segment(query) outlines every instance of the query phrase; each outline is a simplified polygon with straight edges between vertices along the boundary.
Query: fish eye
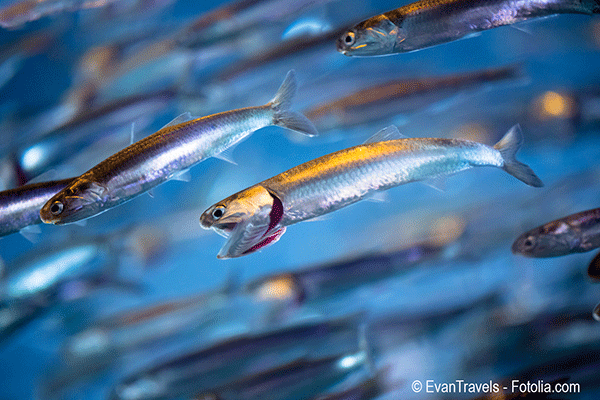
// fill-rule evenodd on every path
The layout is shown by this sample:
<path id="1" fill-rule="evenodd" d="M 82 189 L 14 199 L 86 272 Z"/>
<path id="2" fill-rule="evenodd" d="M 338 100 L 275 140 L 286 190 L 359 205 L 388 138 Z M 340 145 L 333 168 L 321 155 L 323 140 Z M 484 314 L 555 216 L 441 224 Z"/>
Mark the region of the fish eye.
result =
<path id="1" fill-rule="evenodd" d="M 217 220 L 222 217 L 224 213 L 225 207 L 221 206 L 217 206 L 212 212 L 212 216 L 214 220 Z"/>
<path id="2" fill-rule="evenodd" d="M 355 42 L 355 36 L 354 32 L 351 32 L 351 31 L 347 33 L 344 38 L 344 43 L 349 46 L 352 46 Z"/>
<path id="3" fill-rule="evenodd" d="M 54 215 L 58 215 L 62 213 L 64 207 L 62 203 L 60 201 L 56 201 L 51 205 L 50 210 L 50 212 Z"/>
<path id="4" fill-rule="evenodd" d="M 529 248 L 533 247 L 534 243 L 534 241 L 532 237 L 528 237 L 523 243 L 525 247 Z"/>

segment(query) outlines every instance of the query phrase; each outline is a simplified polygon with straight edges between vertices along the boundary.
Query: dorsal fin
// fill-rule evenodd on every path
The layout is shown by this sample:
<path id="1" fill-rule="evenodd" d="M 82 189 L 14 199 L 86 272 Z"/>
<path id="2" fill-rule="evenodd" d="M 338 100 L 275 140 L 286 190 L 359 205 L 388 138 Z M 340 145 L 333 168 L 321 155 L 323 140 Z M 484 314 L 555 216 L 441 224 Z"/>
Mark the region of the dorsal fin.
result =
<path id="1" fill-rule="evenodd" d="M 191 112 L 186 112 L 181 114 L 172 120 L 160 129 L 165 129 L 165 128 L 180 124 L 195 119 L 191 116 Z"/>
<path id="2" fill-rule="evenodd" d="M 367 144 L 379 142 L 384 141 L 394 140 L 408 138 L 400 133 L 395 125 L 391 125 L 384 128 L 379 131 L 367 139 L 363 144 Z"/>

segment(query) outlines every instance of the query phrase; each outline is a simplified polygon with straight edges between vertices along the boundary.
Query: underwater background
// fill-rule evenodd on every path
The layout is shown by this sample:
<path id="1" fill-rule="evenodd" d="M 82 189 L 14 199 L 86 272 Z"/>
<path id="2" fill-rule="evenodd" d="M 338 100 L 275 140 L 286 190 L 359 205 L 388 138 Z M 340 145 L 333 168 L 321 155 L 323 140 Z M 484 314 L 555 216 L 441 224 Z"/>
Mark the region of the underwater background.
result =
<path id="1" fill-rule="evenodd" d="M 14 309 L 0 313 L 0 399 L 58 398 L 105 399 L 124 377 L 176 356 L 244 335 L 258 334 L 308 321 L 359 318 L 357 332 L 365 328 L 370 360 L 364 367 L 315 393 L 309 384 L 284 398 L 316 398 L 321 393 L 334 393 L 375 376 L 381 389 L 377 396 L 357 398 L 414 399 L 475 399 L 483 393 L 416 393 L 411 383 L 418 381 L 455 382 L 551 381 L 564 378 L 581 385 L 581 391 L 548 398 L 597 399 L 600 392 L 600 325 L 591 314 L 600 299 L 600 289 L 586 274 L 593 252 L 550 258 L 528 258 L 511 253 L 511 244 L 521 233 L 552 220 L 598 206 L 600 139 L 600 17 L 583 15 L 561 15 L 485 31 L 477 36 L 410 53 L 376 58 L 351 58 L 338 53 L 331 33 L 371 16 L 405 4 L 387 1 L 318 1 L 290 11 L 291 0 L 272 2 L 239 31 L 207 43 L 171 43 L 174 34 L 223 2 L 183 1 L 124 2 L 64 11 L 0 31 L 1 64 L 0 71 L 0 180 L 4 191 L 42 175 L 41 180 L 61 179 L 79 175 L 131 142 L 155 132 L 184 111 L 197 116 L 268 103 L 290 69 L 295 69 L 299 87 L 291 108 L 306 113 L 310 108 L 365 87 L 395 79 L 428 79 L 508 66 L 516 71 L 514 79 L 487 81 L 449 91 L 441 88 L 424 98 L 406 99 L 403 110 L 383 114 L 350 127 L 320 129 L 320 135 L 311 139 L 277 127 L 261 128 L 233 150 L 233 164 L 213 157 L 192 168 L 189 182 L 170 181 L 81 225 L 40 225 L 40 232 L 30 235 L 14 234 L 0 238 L 0 255 L 4 277 L 33 257 L 84 243 L 94 246 L 94 259 L 80 269 L 105 271 L 90 282 L 84 273 L 60 283 L 55 292 L 36 297 L 16 323 Z M 216 256 L 225 239 L 200 226 L 199 217 L 206 208 L 231 194 L 316 157 L 359 144 L 392 123 L 407 137 L 463 138 L 493 145 L 516 123 L 523 129 L 524 144 L 518 156 L 544 181 L 544 188 L 532 188 L 496 168 L 477 168 L 447 178 L 443 192 L 417 182 L 392 188 L 375 201 L 363 201 L 319 219 L 290 227 L 278 243 L 243 257 L 219 261 Z M 23 163 L 34 163 L 41 154 L 31 150 L 26 161 L 14 159 L 69 119 L 95 107 L 134 95 L 145 95 L 168 89 L 160 102 L 126 110 L 117 122 L 94 122 L 82 130 L 94 143 L 59 142 L 59 154 L 52 165 L 29 173 Z M 125 343 L 119 351 L 102 350 L 106 340 L 123 343 L 143 333 L 128 329 L 90 340 L 88 328 L 126 310 L 139 309 L 204 294 L 210 300 L 170 317 L 164 307 L 139 318 L 168 317 L 148 327 L 150 334 L 181 323 L 172 333 L 131 349 Z M 359 268 L 349 274 L 326 272 L 303 281 L 291 273 L 346 263 L 358 259 Z M 99 353 L 92 357 L 69 355 L 76 337 Z M 299 337 L 288 344 L 290 353 L 312 351 L 310 338 Z M 331 342 L 341 348 L 362 346 L 361 339 Z M 272 58 L 260 57 L 281 44 L 293 43 Z M 271 365 L 284 365 L 294 358 L 283 352 Z M 382 273 L 373 273 L 379 262 L 387 263 Z"/>

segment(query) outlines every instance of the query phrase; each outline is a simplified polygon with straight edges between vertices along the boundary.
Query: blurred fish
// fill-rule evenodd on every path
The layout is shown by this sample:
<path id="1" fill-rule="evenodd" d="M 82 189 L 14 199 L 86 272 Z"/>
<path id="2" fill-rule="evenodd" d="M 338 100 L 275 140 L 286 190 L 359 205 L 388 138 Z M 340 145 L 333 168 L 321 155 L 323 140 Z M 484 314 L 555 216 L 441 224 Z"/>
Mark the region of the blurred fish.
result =
<path id="1" fill-rule="evenodd" d="M 520 68 L 514 65 L 504 67 L 482 70 L 450 76 L 418 79 L 408 79 L 394 80 L 366 88 L 324 104 L 317 105 L 305 111 L 305 115 L 315 124 L 320 132 L 337 128 L 344 128 L 369 123 L 401 114 L 408 115 L 415 113 L 442 100 L 467 90 L 480 88 L 488 83 L 513 79 L 521 75 Z"/>
<path id="2" fill-rule="evenodd" d="M 18 28 L 25 24 L 39 19 L 45 17 L 65 12 L 73 12 L 79 10 L 99 7 L 103 7 L 117 0 L 24 0 L 19 0 L 11 5 L 0 9 L 0 27 L 8 29 Z"/>
<path id="3" fill-rule="evenodd" d="M 600 322 L 600 303 L 596 305 L 592 313 L 593 317 L 595 320 Z"/>
<path id="4" fill-rule="evenodd" d="M 230 111 L 192 120 L 186 117 L 185 123 L 180 116 L 157 132 L 135 143 L 105 160 L 75 180 L 66 188 L 48 201 L 41 211 L 41 218 L 44 223 L 66 224 L 94 216 L 129 200 L 178 175 L 206 158 L 216 156 L 243 140 L 254 131 L 267 126 L 276 125 L 310 135 L 317 133 L 311 122 L 300 114 L 289 110 L 290 101 L 296 90 L 295 72 L 290 71 L 273 100 L 265 105 Z"/>
<path id="5" fill-rule="evenodd" d="M 139 131 L 167 110 L 175 98 L 176 92 L 172 89 L 165 90 L 127 97 L 98 107 L 91 108 L 79 114 L 53 131 L 46 134 L 32 144 L 25 146 L 16 151 L 17 160 L 27 179 L 32 179 L 50 169 L 56 169 L 67 160 L 98 142 L 112 136 L 118 135 L 128 139 L 132 123 L 136 123 L 135 127 Z M 111 155 L 106 153 L 106 157 Z"/>
<path id="6" fill-rule="evenodd" d="M 320 359 L 303 359 L 279 366 L 274 369 L 254 375 L 248 376 L 217 389 L 202 393 L 192 398 L 198 400 L 303 400 L 323 392 L 346 378 L 352 374 L 363 369 L 367 363 L 368 348 L 357 353 L 337 355 Z"/>
<path id="7" fill-rule="evenodd" d="M 315 49 L 328 44 L 342 33 L 342 29 L 328 31 L 315 35 L 305 35 L 287 40 L 271 48 L 259 53 L 253 55 L 249 58 L 231 66 L 225 69 L 217 76 L 217 80 L 226 82 L 248 71 L 259 69 L 267 64 L 284 59 L 290 56 L 295 56 L 303 52 Z"/>
<path id="8" fill-rule="evenodd" d="M 117 248 L 112 241 L 122 239 L 118 234 L 113 239 L 102 237 L 69 243 L 65 246 L 54 245 L 44 249 L 37 248 L 26 254 L 7 267 L 7 271 L 0 282 L 0 299 L 10 302 L 23 301 L 33 301 L 40 304 L 52 303 L 55 298 L 60 296 L 70 298 L 78 298 L 80 286 L 68 284 L 80 281 L 114 282 L 139 291 L 139 285 L 121 281 L 117 276 L 118 259 Z"/>
<path id="9" fill-rule="evenodd" d="M 75 178 L 69 178 L 61 180 L 29 184 L 12 189 L 0 192 L 0 237 L 21 231 L 27 236 L 27 227 L 41 223 L 40 215 L 40 211 L 43 205 L 53 196 L 68 185 Z"/>
<path id="10" fill-rule="evenodd" d="M 233 294 L 233 282 L 228 282 L 227 286 L 218 290 L 184 298 L 167 301 L 123 312 L 100 319 L 85 329 L 67 339 L 62 349 L 63 367 L 57 374 L 54 370 L 43 385 L 44 398 L 55 398 L 57 394 L 100 372 L 116 366 L 119 361 L 124 361 L 128 357 L 139 355 L 144 348 L 153 350 L 152 346 L 165 346 L 189 337 L 194 339 L 194 343 L 203 342 L 209 343 L 220 335 L 214 332 L 222 328 L 225 321 L 229 324 L 241 322 L 250 328 L 260 311 L 260 307 L 252 307 L 250 312 L 239 313 L 244 307 Z"/>
<path id="11" fill-rule="evenodd" d="M 173 336 L 177 333 L 199 331 L 207 324 L 215 324 L 219 318 L 215 318 L 216 311 L 225 309 L 230 302 L 233 289 L 230 282 L 226 287 L 215 291 L 160 303 L 145 307 L 127 311 L 101 319 L 80 333 L 70 338 L 63 348 L 66 360 L 81 362 L 81 360 L 90 359 L 105 354 L 124 353 Z"/>
<path id="12" fill-rule="evenodd" d="M 202 226 L 230 237 L 218 254 L 218 258 L 238 257 L 258 250 L 277 241 L 289 225 L 323 215 L 359 201 L 376 192 L 410 182 L 438 178 L 478 166 L 494 166 L 502 169 L 531 186 L 538 187 L 543 185 L 541 181 L 529 167 L 516 160 L 515 155 L 524 140 L 518 126 L 514 127 L 493 147 L 470 141 L 454 139 L 394 139 L 400 136 L 396 128 L 392 126 L 384 129 L 371 138 L 368 143 L 343 150 L 315 159 L 235 194 L 212 206 L 203 213 L 200 219 Z"/>
<path id="13" fill-rule="evenodd" d="M 555 220 L 524 233 L 517 238 L 512 246 L 513 253 L 531 257 L 556 257 L 576 253 L 586 252 L 594 249 L 600 247 L 600 208 L 597 208 L 573 214 L 563 218 Z"/>
<path id="14" fill-rule="evenodd" d="M 202 15 L 176 35 L 176 42 L 181 46 L 192 48 L 205 46 L 212 43 L 229 39 L 245 34 L 248 30 L 257 26 L 263 27 L 272 24 L 280 24 L 288 19 L 309 8 L 328 3 L 333 0 L 300 0 L 292 1 L 270 0 L 240 0 L 235 2 L 228 3 Z"/>
<path id="15" fill-rule="evenodd" d="M 73 302 L 89 295 L 93 292 L 100 289 L 111 288 L 131 293 L 137 294 L 141 293 L 141 289 L 139 285 L 130 282 L 113 280 L 101 276 L 84 278 L 64 284 L 61 289 L 52 293 L 46 292 L 47 297 L 25 298 L 17 300 L 0 300 L 0 342 L 11 338 L 30 323 L 42 317 L 52 310 L 54 306 L 64 303 L 71 309 Z M 77 374 L 81 377 L 82 373 L 80 369 Z"/>
<path id="16" fill-rule="evenodd" d="M 191 351 L 129 376 L 116 385 L 111 394 L 111 399 L 132 400 L 190 397 L 203 392 L 210 392 L 251 374 L 263 373 L 283 364 L 307 357 L 312 358 L 325 357 L 344 351 L 351 351 L 359 345 L 358 320 L 355 316 L 344 319 L 329 321 L 306 323 L 262 334 L 234 337 L 209 348 Z"/>
<path id="17" fill-rule="evenodd" d="M 247 284 L 245 290 L 258 300 L 277 300 L 301 304 L 310 303 L 316 301 L 325 301 L 330 297 L 351 289 L 396 275 L 414 266 L 434 258 L 442 253 L 444 247 L 422 243 L 403 249 L 384 253 L 370 254 L 314 267 L 295 272 L 280 273 L 253 281 Z"/>
<path id="18" fill-rule="evenodd" d="M 600 4 L 595 0 L 574 1 L 570 0 L 527 0 L 523 1 L 505 0 L 488 0 L 482 1 L 460 0 L 421 0 L 373 17 L 359 23 L 338 38 L 337 50 L 348 56 L 379 56 L 414 51 L 466 37 L 482 31 L 531 19 L 566 13 L 589 14 L 600 14 Z"/>

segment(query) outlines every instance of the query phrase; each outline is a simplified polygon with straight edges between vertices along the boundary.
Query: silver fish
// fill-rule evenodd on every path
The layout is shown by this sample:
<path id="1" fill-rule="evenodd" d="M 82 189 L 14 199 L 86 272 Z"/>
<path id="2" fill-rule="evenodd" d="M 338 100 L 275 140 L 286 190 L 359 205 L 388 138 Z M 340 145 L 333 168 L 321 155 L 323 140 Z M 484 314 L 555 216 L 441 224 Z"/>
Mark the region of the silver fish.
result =
<path id="1" fill-rule="evenodd" d="M 22 230 L 30 226 L 41 223 L 40 214 L 40 210 L 45 203 L 53 196 L 68 185 L 74 178 L 63 179 L 63 180 L 44 182 L 25 185 L 17 188 L 0 192 L 0 237 L 8 235 Z"/>
<path id="2" fill-rule="evenodd" d="M 246 285 L 245 291 L 258 301 L 265 300 L 276 300 L 299 304 L 314 304 L 318 302 L 325 302 L 333 297 L 358 287 L 382 280 L 409 270 L 413 267 L 441 255 L 445 247 L 427 243 L 419 243 L 406 248 L 389 252 L 371 253 L 352 258 L 316 266 L 298 271 L 284 272 L 257 279 L 252 281 Z"/>
<path id="3" fill-rule="evenodd" d="M 79 154 L 105 138 L 122 136 L 121 131 L 127 131 L 134 121 L 138 130 L 151 123 L 154 118 L 164 112 L 175 97 L 176 93 L 172 88 L 146 94 L 132 96 L 112 102 L 103 106 L 83 111 L 66 123 L 32 143 L 20 147 L 15 153 L 20 166 L 29 179 L 41 174 L 50 169 L 56 169 L 65 158 L 74 154 Z M 87 164 L 87 169 L 95 164 Z M 104 155 L 108 157 L 112 152 Z"/>
<path id="4" fill-rule="evenodd" d="M 563 218 L 555 220 L 524 233 L 517 238 L 512 246 L 513 253 L 531 257 L 554 257 L 590 251 L 596 248 L 600 247 L 600 208 L 596 208 L 567 216 Z"/>
<path id="5" fill-rule="evenodd" d="M 595 0 L 526 0 L 522 1 L 512 0 L 421 0 L 391 11 L 375 16 L 361 22 L 340 36 L 337 42 L 337 50 L 348 56 L 378 56 L 409 52 L 456 40 L 478 32 L 531 19 L 564 13 L 593 14 L 600 13 L 600 3 Z"/>
<path id="6" fill-rule="evenodd" d="M 206 158 L 215 156 L 238 143 L 255 131 L 266 126 L 275 125 L 294 130 L 309 135 L 316 135 L 316 130 L 310 121 L 300 114 L 289 110 L 291 99 L 296 90 L 295 72 L 290 71 L 272 101 L 262 106 L 244 108 L 216 114 L 184 122 L 178 118 L 157 132 L 135 143 L 110 157 L 79 177 L 45 204 L 40 213 L 44 223 L 65 224 L 88 218 L 104 212 L 129 200 L 178 175 Z"/>
<path id="7" fill-rule="evenodd" d="M 488 83 L 513 79 L 522 75 L 519 66 L 514 65 L 504 67 L 481 70 L 472 72 L 431 78 L 396 79 L 362 89 L 350 94 L 307 109 L 304 113 L 317 127 L 320 132 L 332 129 L 351 127 L 402 115 L 409 116 L 430 106 L 458 94 L 484 87 Z"/>
<path id="8" fill-rule="evenodd" d="M 375 192 L 411 182 L 438 178 L 478 166 L 493 166 L 502 169 L 531 186 L 540 187 L 543 183 L 528 166 L 516 160 L 515 155 L 523 141 L 520 129 L 516 125 L 493 147 L 467 140 L 426 138 L 386 140 L 400 135 L 392 125 L 379 132 L 370 141 L 377 141 L 342 150 L 307 162 L 226 198 L 207 209 L 200 218 L 201 225 L 229 237 L 228 241 L 218 254 L 218 258 L 238 257 L 253 252 L 277 241 L 285 231 L 287 226 L 332 212 L 361 200 Z"/>
<path id="9" fill-rule="evenodd" d="M 281 365 L 271 370 L 251 375 L 237 381 L 229 383 L 223 387 L 196 395 L 194 399 L 211 400 L 302 400 L 322 393 L 347 378 L 350 374 L 365 370 L 365 366 L 368 362 L 369 354 L 367 349 L 352 353 L 344 353 L 325 358 L 313 359 L 302 359 L 289 363 Z"/>
<path id="10" fill-rule="evenodd" d="M 288 363 L 303 357 L 318 358 L 356 349 L 360 339 L 359 324 L 360 320 L 355 316 L 327 321 L 307 322 L 258 334 L 235 336 L 206 348 L 194 349 L 167 360 L 161 360 L 159 364 L 144 369 L 122 379 L 113 389 L 109 398 L 113 400 L 142 400 L 180 398 L 225 387 L 252 373 L 266 372 L 284 363 Z"/>
<path id="11" fill-rule="evenodd" d="M 53 246 L 43 250 L 37 249 L 18 260 L 2 280 L 0 284 L 0 298 L 11 302 L 39 298 L 45 302 L 47 297 L 53 297 L 63 283 L 83 278 L 102 276 L 108 276 L 114 269 L 113 248 L 103 241 L 85 241 L 62 247 Z"/>

